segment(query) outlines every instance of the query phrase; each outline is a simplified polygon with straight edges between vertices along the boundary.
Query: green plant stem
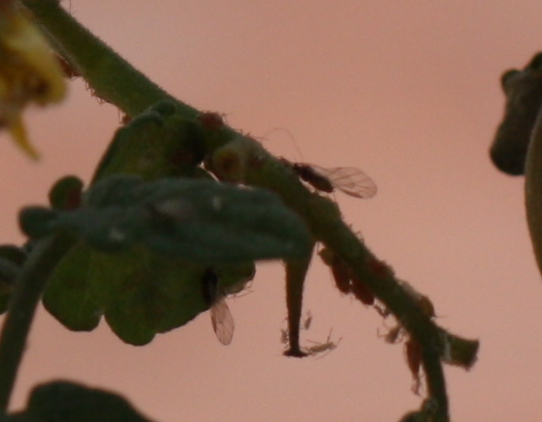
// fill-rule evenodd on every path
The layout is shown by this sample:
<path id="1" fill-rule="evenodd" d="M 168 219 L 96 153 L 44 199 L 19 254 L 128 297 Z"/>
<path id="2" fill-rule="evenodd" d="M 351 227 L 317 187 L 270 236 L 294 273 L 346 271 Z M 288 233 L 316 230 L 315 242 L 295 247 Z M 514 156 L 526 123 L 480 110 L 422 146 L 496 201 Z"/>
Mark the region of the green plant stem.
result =
<path id="1" fill-rule="evenodd" d="M 33 15 L 60 54 L 67 59 L 69 63 L 73 65 L 91 87 L 95 95 L 101 99 L 114 104 L 131 117 L 140 113 L 152 104 L 165 99 L 174 100 L 183 114 L 193 118 L 197 112 L 195 108 L 180 102 L 159 87 L 132 66 L 84 27 L 62 8 L 57 0 L 24 0 L 23 3 Z"/>
<path id="2" fill-rule="evenodd" d="M 36 244 L 29 256 L 17 280 L 8 306 L 8 310 L 0 336 L 0 414 L 5 413 L 11 396 L 20 362 L 26 345 L 26 341 L 38 302 L 44 289 L 48 276 L 60 258 L 72 244 L 63 237 L 56 236 L 41 240 Z"/>
<path id="3" fill-rule="evenodd" d="M 227 149 L 231 154 L 237 153 L 239 157 L 245 157 L 244 170 L 244 182 L 249 184 L 267 188 L 279 194 L 287 205 L 299 213 L 307 223 L 316 240 L 321 241 L 342 259 L 350 268 L 371 290 L 380 301 L 391 311 L 410 334 L 423 348 L 422 360 L 426 375 L 429 399 L 435 404 L 435 420 L 444 422 L 448 420 L 448 403 L 441 360 L 469 368 L 474 363 L 479 342 L 457 338 L 436 325 L 423 311 L 413 297 L 406 292 L 401 283 L 391 271 L 381 274 L 370 265 L 377 259 L 363 242 L 342 219 L 338 206 L 328 199 L 307 190 L 288 166 L 265 151 L 262 146 L 250 138 L 239 135 L 231 143 L 221 148 L 214 156 L 227 156 Z"/>

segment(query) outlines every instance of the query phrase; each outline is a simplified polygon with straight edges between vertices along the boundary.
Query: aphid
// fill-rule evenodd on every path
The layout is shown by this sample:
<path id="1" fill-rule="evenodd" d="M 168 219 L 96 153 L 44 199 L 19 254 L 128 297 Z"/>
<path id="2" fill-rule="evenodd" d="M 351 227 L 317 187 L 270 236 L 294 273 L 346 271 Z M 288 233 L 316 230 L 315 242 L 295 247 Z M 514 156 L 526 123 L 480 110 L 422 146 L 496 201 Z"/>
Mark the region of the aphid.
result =
<path id="1" fill-rule="evenodd" d="M 415 301 L 416 301 L 418 305 L 427 317 L 432 318 L 436 317 L 435 309 L 433 304 L 431 300 L 427 296 L 420 293 L 411 285 L 405 281 L 401 281 L 401 285 L 404 289 L 407 294 Z"/>
<path id="2" fill-rule="evenodd" d="M 302 325 L 302 326 L 304 330 L 308 330 L 310 328 L 312 321 L 313 317 L 310 311 L 307 311 L 306 317 L 303 322 Z"/>
<path id="3" fill-rule="evenodd" d="M 306 353 L 312 356 L 321 355 L 320 357 L 324 357 L 323 356 L 336 348 L 342 339 L 343 338 L 339 338 L 337 342 L 331 341 L 331 336 L 332 330 L 331 330 L 325 342 L 321 343 L 316 342 L 308 340 L 314 345 L 305 349 Z"/>
<path id="4" fill-rule="evenodd" d="M 403 328 L 400 324 L 399 324 L 394 327 L 389 329 L 387 333 L 385 334 L 380 334 L 380 332 L 376 333 L 379 337 L 383 337 L 386 342 L 392 344 L 396 343 L 402 340 L 403 337 L 405 332 Z"/>
<path id="5" fill-rule="evenodd" d="M 419 394 L 421 386 L 421 382 L 420 373 L 422 358 L 422 349 L 419 343 L 411 338 L 409 338 L 405 343 L 405 354 L 408 366 L 410 371 L 413 377 L 413 383 L 412 390 L 415 394 Z"/>
<path id="6" fill-rule="evenodd" d="M 212 130 L 218 130 L 222 129 L 225 125 L 223 117 L 219 114 L 215 112 L 204 112 L 199 114 L 197 118 L 202 125 L 207 129 Z"/>
<path id="7" fill-rule="evenodd" d="M 132 121 L 132 117 L 129 115 L 125 113 L 123 113 L 119 111 L 121 115 L 119 119 L 121 125 L 125 125 Z"/>
<path id="8" fill-rule="evenodd" d="M 377 191 L 377 187 L 374 181 L 367 175 L 359 169 L 351 167 L 346 167 L 324 168 L 316 165 L 304 163 L 293 163 L 287 162 L 300 179 L 311 185 L 315 189 L 323 192 L 330 193 L 337 189 L 348 195 L 358 198 L 368 199 L 374 196 Z"/>
<path id="9" fill-rule="evenodd" d="M 368 261 L 368 265 L 371 270 L 378 276 L 384 278 L 389 277 L 394 275 L 394 272 L 392 268 L 384 261 L 379 260 L 375 258 L 370 258 Z"/>
<path id="10" fill-rule="evenodd" d="M 374 305 L 375 301 L 375 296 L 365 283 L 355 276 L 349 267 L 337 256 L 328 248 L 324 248 L 319 251 L 319 254 L 323 261 L 330 267 L 336 286 L 342 293 L 346 294 L 353 293 L 355 297 L 365 305 Z"/>
<path id="11" fill-rule="evenodd" d="M 234 321 L 228 306 L 225 300 L 225 296 L 221 295 L 218 290 L 219 278 L 215 270 L 211 267 L 206 269 L 201 279 L 202 293 L 205 303 L 210 306 L 211 323 L 217 339 L 224 345 L 229 345 L 232 341 L 234 330 Z"/>
<path id="12" fill-rule="evenodd" d="M 375 304 L 375 297 L 373 293 L 364 282 L 357 277 L 352 275 L 351 282 L 351 290 L 355 297 L 364 304 L 369 306 Z"/>
<path id="13" fill-rule="evenodd" d="M 352 285 L 351 287 L 350 271 L 346 264 L 329 249 L 327 248 L 323 248 L 318 252 L 323 262 L 330 267 L 335 284 L 341 293 L 346 294 L 350 294 Z"/>
<path id="14" fill-rule="evenodd" d="M 72 80 L 82 76 L 81 75 L 75 67 L 66 59 L 57 53 L 53 53 L 56 58 L 64 74 L 68 79 Z"/>

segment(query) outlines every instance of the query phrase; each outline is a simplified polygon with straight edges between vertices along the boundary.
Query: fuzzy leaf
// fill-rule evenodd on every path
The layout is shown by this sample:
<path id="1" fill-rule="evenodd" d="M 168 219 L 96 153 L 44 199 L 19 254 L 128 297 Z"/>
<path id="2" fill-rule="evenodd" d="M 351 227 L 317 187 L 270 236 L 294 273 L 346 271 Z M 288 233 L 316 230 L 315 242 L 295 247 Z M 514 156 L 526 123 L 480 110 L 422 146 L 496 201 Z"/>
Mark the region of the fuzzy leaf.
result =
<path id="1" fill-rule="evenodd" d="M 101 389 L 96 389 L 65 381 L 55 381 L 36 386 L 31 393 L 26 410 L 23 415 L 28 416 L 37 421 L 48 422 L 149 422 L 151 421 L 143 416 L 123 397 L 115 393 Z"/>
<path id="2" fill-rule="evenodd" d="M 156 333 L 165 332 L 183 325 L 208 308 L 202 294 L 201 280 L 206 267 L 192 264 L 180 259 L 174 259 L 160 256 L 143 247 L 133 247 L 126 251 L 115 253 L 102 253 L 91 250 L 89 246 L 81 243 L 70 252 L 55 270 L 50 279 L 43 299 L 46 309 L 67 327 L 73 330 L 93 330 L 103 315 L 114 332 L 125 342 L 136 345 L 142 345 L 151 341 Z M 221 281 L 220 289 L 226 291 L 230 286 L 250 280 L 254 274 L 254 266 L 250 261 L 233 265 L 217 266 Z"/>
<path id="3" fill-rule="evenodd" d="M 141 243 L 157 253 L 210 265 L 219 263 L 251 260 L 304 257 L 309 253 L 311 244 L 310 237 L 302 220 L 285 206 L 277 196 L 267 191 L 258 189 L 246 189 L 205 180 L 181 179 L 165 179 L 154 182 L 146 182 L 129 175 L 115 175 L 99 183 L 89 192 L 87 205 L 72 211 L 54 211 L 36 207 L 24 209 L 21 215 L 21 227 L 30 237 L 40 237 L 58 230 L 69 230 L 74 232 L 94 248 L 104 251 L 124 250 L 133 245 Z"/>

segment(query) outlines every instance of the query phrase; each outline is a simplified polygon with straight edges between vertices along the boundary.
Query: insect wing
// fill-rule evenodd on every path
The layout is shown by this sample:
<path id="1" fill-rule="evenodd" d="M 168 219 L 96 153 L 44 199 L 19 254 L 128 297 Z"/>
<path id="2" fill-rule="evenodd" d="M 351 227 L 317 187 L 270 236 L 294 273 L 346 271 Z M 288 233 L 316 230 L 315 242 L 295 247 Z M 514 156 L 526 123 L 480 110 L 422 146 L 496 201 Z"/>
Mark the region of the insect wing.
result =
<path id="1" fill-rule="evenodd" d="M 377 191 L 376 183 L 367 175 L 359 169 L 352 167 L 347 167 L 325 168 L 311 164 L 310 166 L 318 173 L 327 178 L 328 178 L 332 185 L 344 193 L 357 198 L 367 199 L 373 197 Z"/>
<path id="2" fill-rule="evenodd" d="M 212 327 L 218 340 L 224 345 L 229 345 L 233 339 L 234 327 L 234 321 L 229 308 L 224 298 L 219 298 L 212 306 L 210 310 Z"/>

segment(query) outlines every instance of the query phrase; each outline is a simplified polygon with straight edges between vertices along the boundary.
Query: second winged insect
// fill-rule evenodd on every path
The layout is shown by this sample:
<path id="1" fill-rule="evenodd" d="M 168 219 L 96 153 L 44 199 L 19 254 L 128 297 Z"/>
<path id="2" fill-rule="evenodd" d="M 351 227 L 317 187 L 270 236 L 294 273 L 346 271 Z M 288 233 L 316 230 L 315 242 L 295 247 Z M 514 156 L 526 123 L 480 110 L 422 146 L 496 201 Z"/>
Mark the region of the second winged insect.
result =
<path id="1" fill-rule="evenodd" d="M 234 321 L 229 308 L 226 302 L 225 297 L 219 290 L 219 276 L 213 268 L 207 268 L 204 273 L 201 280 L 203 297 L 205 302 L 210 306 L 211 324 L 217 338 L 223 345 L 229 345 L 233 339 L 234 327 Z"/>
<path id="2" fill-rule="evenodd" d="M 343 167 L 325 168 L 317 165 L 304 163 L 289 163 L 293 171 L 298 175 L 300 179 L 311 185 L 315 189 L 323 192 L 330 193 L 337 189 L 350 196 L 363 199 L 367 199 L 373 197 L 377 191 L 376 183 L 367 175 L 362 171 L 353 167 Z"/>

